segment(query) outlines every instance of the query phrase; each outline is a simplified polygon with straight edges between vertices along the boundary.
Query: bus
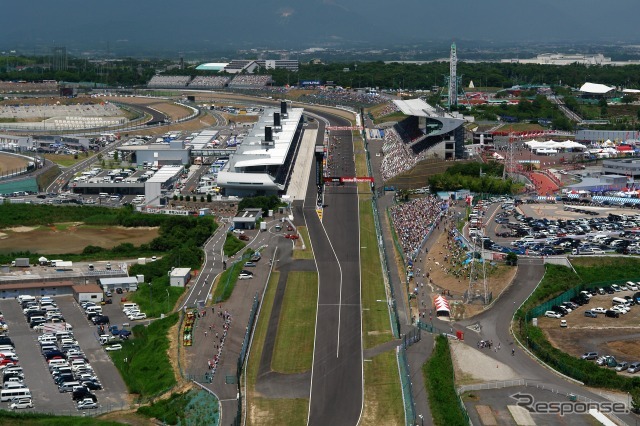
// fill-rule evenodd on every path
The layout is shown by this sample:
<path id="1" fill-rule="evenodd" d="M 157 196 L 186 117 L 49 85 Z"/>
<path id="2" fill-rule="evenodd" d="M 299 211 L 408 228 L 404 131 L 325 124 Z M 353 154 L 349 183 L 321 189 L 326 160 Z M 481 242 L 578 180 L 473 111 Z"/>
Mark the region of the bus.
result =
<path id="1" fill-rule="evenodd" d="M 16 389 L 8 389 L 0 391 L 0 401 L 3 402 L 9 401 L 15 398 L 31 398 L 31 394 L 30 389 L 26 388 L 18 388 Z"/>

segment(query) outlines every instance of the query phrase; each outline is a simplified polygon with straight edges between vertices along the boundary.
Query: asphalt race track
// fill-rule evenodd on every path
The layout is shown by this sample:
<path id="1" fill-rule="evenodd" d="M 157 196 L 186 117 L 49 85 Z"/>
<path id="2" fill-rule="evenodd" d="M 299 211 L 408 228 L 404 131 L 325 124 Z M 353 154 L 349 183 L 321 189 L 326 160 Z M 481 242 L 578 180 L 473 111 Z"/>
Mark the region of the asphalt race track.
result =
<path id="1" fill-rule="evenodd" d="M 324 205 L 323 226 L 315 211 L 317 192 L 314 166 L 311 174 L 303 211 L 310 234 L 319 274 L 319 293 L 308 425 L 357 425 L 362 407 L 362 360 L 359 252 L 358 201 L 356 184 L 326 188 Z M 355 176 L 352 137 L 350 131 L 332 132 L 340 141 L 335 152 L 339 159 L 337 168 L 347 176 Z M 347 126 L 346 120 L 329 117 L 332 125 Z M 321 125 L 318 133 L 319 137 L 317 143 L 322 144 L 325 127 Z"/>

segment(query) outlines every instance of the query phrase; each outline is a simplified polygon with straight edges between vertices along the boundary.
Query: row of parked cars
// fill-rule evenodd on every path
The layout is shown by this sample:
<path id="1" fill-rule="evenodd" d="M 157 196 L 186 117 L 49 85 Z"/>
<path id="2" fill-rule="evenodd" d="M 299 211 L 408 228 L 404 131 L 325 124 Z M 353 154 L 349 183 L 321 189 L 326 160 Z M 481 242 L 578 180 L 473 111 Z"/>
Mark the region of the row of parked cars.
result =
<path id="1" fill-rule="evenodd" d="M 496 215 L 495 221 L 505 227 L 507 231 L 496 232 L 499 237 L 521 237 L 512 243 L 511 249 L 523 249 L 545 255 L 551 255 L 571 252 L 575 254 L 602 254 L 606 251 L 624 253 L 640 253 L 640 244 L 637 240 L 638 235 L 629 228 L 640 222 L 640 216 L 628 216 L 611 214 L 607 217 L 584 218 L 568 220 L 559 219 L 555 220 L 544 218 L 537 219 L 514 212 L 501 212 Z M 516 221 L 510 221 L 509 216 L 513 213 Z"/>
<path id="2" fill-rule="evenodd" d="M 15 352 L 15 346 L 13 342 L 6 334 L 0 337 L 0 370 L 2 373 L 2 389 L 0 392 L 0 401 L 4 402 L 9 401 L 8 408 L 13 410 L 17 409 L 34 408 L 30 390 L 25 383 L 25 377 L 23 369 L 19 364 L 18 358 Z"/>
<path id="3" fill-rule="evenodd" d="M 88 319 L 90 321 L 95 325 L 104 325 L 109 324 L 110 320 L 108 316 L 104 315 L 103 314 L 102 306 L 90 301 L 85 301 L 80 305 Z"/>
<path id="4" fill-rule="evenodd" d="M 631 374 L 634 374 L 640 371 L 640 361 L 632 362 L 631 363 L 624 361 L 617 361 L 615 357 L 611 355 L 605 355 L 599 356 L 597 352 L 585 352 L 581 357 L 582 359 L 587 360 L 595 360 L 597 365 L 602 366 L 610 367 L 616 369 L 614 370 L 619 372 L 626 371 Z"/>
<path id="5" fill-rule="evenodd" d="M 90 391 L 102 389 L 102 385 L 96 376 L 84 353 L 70 331 L 46 333 L 38 337 L 38 341 L 52 377 L 60 393 L 72 392 L 72 401 L 76 402 L 78 410 L 98 408 L 97 397 Z"/>
<path id="6" fill-rule="evenodd" d="M 31 328 L 37 331 L 42 331 L 47 324 L 62 324 L 66 322 L 64 317 L 58 308 L 56 302 L 50 297 L 44 296 L 38 299 L 32 296 L 19 296 L 18 300 L 21 305 L 22 311 L 25 316 L 27 322 Z"/>
<path id="7" fill-rule="evenodd" d="M 563 317 L 579 307 L 588 303 L 593 296 L 598 295 L 613 294 L 624 291 L 637 291 L 640 287 L 640 283 L 628 282 L 625 284 L 612 284 L 611 286 L 603 287 L 597 289 L 591 288 L 581 291 L 579 295 L 571 299 L 558 305 L 554 305 L 551 309 L 545 312 L 545 317 L 555 318 L 559 318 Z M 636 292 L 633 296 L 628 295 L 612 298 L 612 307 L 608 309 L 601 307 L 593 308 L 584 312 L 585 317 L 597 318 L 598 314 L 602 314 L 607 317 L 616 318 L 629 312 L 632 306 L 640 303 L 640 292 Z"/>

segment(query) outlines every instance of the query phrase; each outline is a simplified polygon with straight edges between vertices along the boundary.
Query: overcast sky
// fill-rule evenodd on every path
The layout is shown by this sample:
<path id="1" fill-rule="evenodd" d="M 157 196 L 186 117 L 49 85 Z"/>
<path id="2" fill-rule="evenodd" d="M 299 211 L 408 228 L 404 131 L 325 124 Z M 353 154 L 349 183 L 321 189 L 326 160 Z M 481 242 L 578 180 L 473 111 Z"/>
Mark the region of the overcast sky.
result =
<path id="1" fill-rule="evenodd" d="M 259 0 L 237 1 L 207 0 L 96 1 L 78 0 L 20 0 L 2 2 L 3 16 L 0 27 L 0 48 L 9 49 L 14 45 L 24 48 L 56 44 L 93 50 L 103 48 L 108 43 L 115 51 L 121 46 L 143 46 L 157 49 L 190 50 L 268 46 L 272 47 L 311 46 L 332 42 L 348 45 L 356 43 L 394 43 L 454 39 L 473 39 L 489 41 L 565 41 L 635 42 L 640 40 L 637 19 L 640 14 L 640 0 L 332 0 Z"/>

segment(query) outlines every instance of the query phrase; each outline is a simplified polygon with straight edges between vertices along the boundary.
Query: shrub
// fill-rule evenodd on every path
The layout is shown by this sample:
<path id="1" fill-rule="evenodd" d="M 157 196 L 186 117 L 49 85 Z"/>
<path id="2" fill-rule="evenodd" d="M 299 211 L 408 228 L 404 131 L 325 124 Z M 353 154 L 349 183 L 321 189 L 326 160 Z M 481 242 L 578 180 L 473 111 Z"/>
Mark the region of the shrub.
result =
<path id="1" fill-rule="evenodd" d="M 437 336 L 435 349 L 431 357 L 423 367 L 423 372 L 429 393 L 429 402 L 432 413 L 433 420 L 435 425 L 462 425 L 467 423 L 459 404 L 459 398 L 455 390 L 453 365 L 450 353 L 448 339 L 442 336 Z"/>

